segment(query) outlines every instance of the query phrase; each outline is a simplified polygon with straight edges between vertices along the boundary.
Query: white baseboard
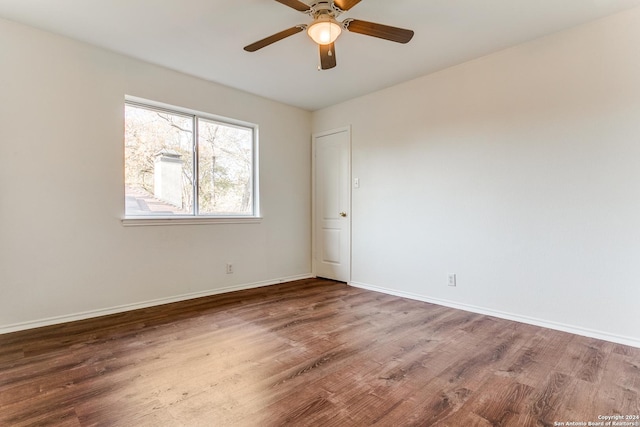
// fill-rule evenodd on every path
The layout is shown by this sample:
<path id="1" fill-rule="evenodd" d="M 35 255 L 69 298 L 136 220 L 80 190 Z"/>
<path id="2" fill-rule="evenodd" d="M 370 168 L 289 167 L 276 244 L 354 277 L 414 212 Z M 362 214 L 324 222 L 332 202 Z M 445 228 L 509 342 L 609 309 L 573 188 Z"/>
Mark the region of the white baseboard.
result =
<path id="1" fill-rule="evenodd" d="M 542 327 L 574 334 L 630 346 L 640 348 L 640 339 L 610 334 L 605 332 L 569 325 L 559 323 L 516 314 L 498 311 L 481 307 L 459 303 L 407 292 L 390 289 L 358 282 L 350 282 L 349 285 L 368 290 L 438 305 L 475 313 Z"/>
<path id="2" fill-rule="evenodd" d="M 119 313 L 166 304 L 225 293 L 262 287 L 315 277 L 311 274 L 304 274 L 302 275 L 292 276 L 276 279 L 232 286 L 170 297 L 107 308 L 53 317 L 3 326 L 0 326 L 0 334 L 4 334 L 24 330 L 81 320 Z"/>

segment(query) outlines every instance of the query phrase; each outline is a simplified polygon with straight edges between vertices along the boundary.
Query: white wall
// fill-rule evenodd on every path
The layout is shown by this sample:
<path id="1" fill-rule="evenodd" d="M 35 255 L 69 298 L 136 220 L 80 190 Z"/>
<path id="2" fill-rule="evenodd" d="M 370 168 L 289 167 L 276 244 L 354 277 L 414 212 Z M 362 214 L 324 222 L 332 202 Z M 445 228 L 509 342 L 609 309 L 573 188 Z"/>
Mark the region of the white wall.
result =
<path id="1" fill-rule="evenodd" d="M 187 76 L 31 28 L 0 20 L 0 332 L 30 327 L 129 305 L 176 298 L 190 294 L 207 293 L 310 275 L 310 113 L 215 84 Z M 126 94 L 259 124 L 260 138 L 260 181 L 263 221 L 258 224 L 122 227 L 121 220 L 124 209 L 123 167 L 123 102 Z M 225 262 L 234 262 L 235 274 L 225 275 Z"/>
<path id="2" fill-rule="evenodd" d="M 353 250 L 352 279 L 356 285 L 604 338 L 640 346 L 640 8 L 588 24 L 313 113 L 313 132 L 352 125 L 353 177 L 359 177 L 361 187 L 352 191 Z M 457 273 L 458 287 L 447 287 L 447 273 Z"/>

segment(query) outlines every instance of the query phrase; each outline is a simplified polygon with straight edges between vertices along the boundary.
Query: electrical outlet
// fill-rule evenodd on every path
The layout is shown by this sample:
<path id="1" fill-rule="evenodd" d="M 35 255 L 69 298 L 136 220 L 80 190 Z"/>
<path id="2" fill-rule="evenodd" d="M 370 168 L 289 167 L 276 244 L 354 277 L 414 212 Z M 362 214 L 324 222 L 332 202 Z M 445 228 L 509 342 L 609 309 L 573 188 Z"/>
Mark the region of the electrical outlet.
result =
<path id="1" fill-rule="evenodd" d="M 456 274 L 448 274 L 448 286 L 455 287 L 456 285 Z"/>
<path id="2" fill-rule="evenodd" d="M 227 263 L 226 266 L 226 274 L 233 274 L 233 264 L 231 263 Z"/>

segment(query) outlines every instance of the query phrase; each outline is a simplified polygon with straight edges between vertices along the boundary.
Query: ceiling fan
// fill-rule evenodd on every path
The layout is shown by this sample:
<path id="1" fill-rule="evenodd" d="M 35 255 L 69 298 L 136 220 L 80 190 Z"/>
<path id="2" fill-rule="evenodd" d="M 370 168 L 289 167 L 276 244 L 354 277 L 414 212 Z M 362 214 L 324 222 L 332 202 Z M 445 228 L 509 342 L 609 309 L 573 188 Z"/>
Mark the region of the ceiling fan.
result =
<path id="1" fill-rule="evenodd" d="M 277 33 L 244 47 L 245 51 L 254 52 L 271 44 L 305 30 L 312 39 L 319 45 L 320 57 L 320 68 L 324 70 L 336 67 L 336 59 L 334 42 L 343 30 L 375 37 L 400 43 L 407 43 L 412 39 L 414 32 L 410 30 L 349 18 L 339 22 L 336 18 L 356 5 L 362 0 L 320 0 L 308 5 L 298 0 L 275 0 L 278 2 L 310 16 L 314 21 L 310 24 L 301 24 Z"/>

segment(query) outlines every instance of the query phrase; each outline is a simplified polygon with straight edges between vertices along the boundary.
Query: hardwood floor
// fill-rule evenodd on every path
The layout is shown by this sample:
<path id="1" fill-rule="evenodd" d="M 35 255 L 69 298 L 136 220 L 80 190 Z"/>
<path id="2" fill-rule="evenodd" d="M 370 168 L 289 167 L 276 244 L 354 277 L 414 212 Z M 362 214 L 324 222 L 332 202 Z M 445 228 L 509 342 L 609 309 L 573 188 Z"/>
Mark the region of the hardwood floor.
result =
<path id="1" fill-rule="evenodd" d="M 557 426 L 571 422 L 599 422 L 598 416 L 640 416 L 640 349 L 630 347 L 363 290 L 323 279 L 312 279 L 216 296 L 99 318 L 0 336 L 0 426 L 360 426 Z"/>

